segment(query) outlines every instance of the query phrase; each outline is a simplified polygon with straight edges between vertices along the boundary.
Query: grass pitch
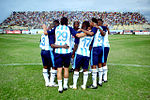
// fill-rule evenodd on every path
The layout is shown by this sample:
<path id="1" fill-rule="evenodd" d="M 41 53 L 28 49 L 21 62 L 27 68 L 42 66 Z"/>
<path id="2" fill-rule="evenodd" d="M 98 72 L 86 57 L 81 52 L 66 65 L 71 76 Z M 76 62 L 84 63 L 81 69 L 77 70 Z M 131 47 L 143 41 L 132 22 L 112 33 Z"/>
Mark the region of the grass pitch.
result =
<path id="1" fill-rule="evenodd" d="M 26 100 L 30 99 L 39 100 L 100 100 L 104 99 L 109 100 L 113 99 L 124 100 L 128 99 L 133 100 L 139 100 L 150 99 L 150 36 L 123 35 L 113 35 L 109 36 L 111 47 L 108 59 L 108 66 L 109 70 L 108 75 L 108 83 L 103 83 L 103 87 L 99 87 L 95 90 L 89 89 L 83 90 L 82 91 L 80 87 L 82 83 L 82 73 L 80 73 L 80 77 L 78 81 L 78 89 L 76 90 L 69 89 L 61 94 L 59 94 L 56 87 L 44 87 L 44 80 L 42 74 L 42 65 L 38 65 L 38 63 L 41 63 L 40 50 L 39 45 L 40 35 L 6 35 L 2 34 L 4 35 L 0 35 L 0 100 L 6 100 L 13 99 Z M 89 85 L 93 82 L 90 74 L 87 85 Z M 69 84 L 72 84 L 72 77 L 73 73 L 70 73 Z M 36 65 L 23 65 L 26 63 L 33 63 Z M 19 65 L 12 65 L 14 64 L 21 64 Z M 5 65 L 9 63 L 11 65 Z"/>

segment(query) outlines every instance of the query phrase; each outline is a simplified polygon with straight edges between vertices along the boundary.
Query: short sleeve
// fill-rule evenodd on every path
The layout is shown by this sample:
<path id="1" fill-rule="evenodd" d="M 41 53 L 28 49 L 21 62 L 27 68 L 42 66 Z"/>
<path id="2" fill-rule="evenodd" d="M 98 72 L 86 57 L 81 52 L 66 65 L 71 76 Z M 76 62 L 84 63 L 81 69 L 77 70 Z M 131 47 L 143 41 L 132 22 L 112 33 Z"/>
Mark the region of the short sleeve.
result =
<path id="1" fill-rule="evenodd" d="M 92 33 L 93 31 L 94 35 L 96 34 L 97 30 L 96 26 L 95 28 L 94 26 L 91 31 Z"/>
<path id="2" fill-rule="evenodd" d="M 102 26 L 103 31 L 107 32 L 105 31 L 107 31 L 107 27 L 106 26 Z"/>
<path id="3" fill-rule="evenodd" d="M 69 27 L 70 31 L 73 36 L 76 36 L 77 32 L 78 31 L 76 31 L 71 27 Z"/>

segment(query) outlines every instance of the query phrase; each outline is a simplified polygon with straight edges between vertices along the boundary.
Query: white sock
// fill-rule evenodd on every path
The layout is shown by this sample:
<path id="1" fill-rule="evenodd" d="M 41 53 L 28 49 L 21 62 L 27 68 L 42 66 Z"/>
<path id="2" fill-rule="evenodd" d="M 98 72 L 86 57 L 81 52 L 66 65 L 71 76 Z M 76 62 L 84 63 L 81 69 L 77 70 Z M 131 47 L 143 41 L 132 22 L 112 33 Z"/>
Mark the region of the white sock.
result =
<path id="1" fill-rule="evenodd" d="M 59 91 L 63 90 L 62 85 L 62 80 L 58 80 L 58 87 L 59 85 L 58 91 Z"/>
<path id="2" fill-rule="evenodd" d="M 77 81 L 79 76 L 79 72 L 75 71 L 74 70 L 73 81 L 73 86 L 76 87 L 77 85 Z"/>
<path id="3" fill-rule="evenodd" d="M 83 78 L 83 84 L 85 87 L 88 79 L 88 72 L 82 72 L 84 73 Z"/>
<path id="4" fill-rule="evenodd" d="M 97 86 L 97 69 L 92 69 L 92 74 L 93 86 Z"/>
<path id="5" fill-rule="evenodd" d="M 108 70 L 107 65 L 103 67 L 103 73 L 104 73 L 103 77 L 104 81 L 107 81 L 107 74 Z"/>
<path id="6" fill-rule="evenodd" d="M 48 69 L 43 68 L 43 75 L 45 82 L 45 83 L 49 83 L 49 78 Z"/>
<path id="7" fill-rule="evenodd" d="M 68 78 L 64 78 L 64 83 L 63 87 L 66 88 L 68 88 L 68 84 L 67 86 L 68 82 Z"/>
<path id="8" fill-rule="evenodd" d="M 54 82 L 57 72 L 57 70 L 51 69 L 51 70 L 50 83 L 53 84 L 54 84 Z"/>
<path id="9" fill-rule="evenodd" d="M 99 78 L 99 84 L 102 84 L 102 78 L 103 72 L 103 68 L 101 67 L 102 68 L 98 68 Z"/>

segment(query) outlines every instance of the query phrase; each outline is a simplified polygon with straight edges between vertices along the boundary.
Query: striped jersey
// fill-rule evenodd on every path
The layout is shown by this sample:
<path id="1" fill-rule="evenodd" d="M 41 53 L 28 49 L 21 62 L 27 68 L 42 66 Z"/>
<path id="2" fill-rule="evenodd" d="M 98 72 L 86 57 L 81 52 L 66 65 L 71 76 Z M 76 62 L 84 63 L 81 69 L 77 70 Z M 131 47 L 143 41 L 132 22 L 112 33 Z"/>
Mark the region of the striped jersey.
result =
<path id="1" fill-rule="evenodd" d="M 78 46 L 76 53 L 77 54 L 84 56 L 90 57 L 90 52 L 89 48 L 91 43 L 93 39 L 93 36 L 87 36 L 80 38 L 81 39 L 77 38 L 76 37 L 75 43 L 79 45 Z"/>
<path id="2" fill-rule="evenodd" d="M 40 44 L 40 48 L 43 50 L 54 50 L 50 47 L 49 42 L 48 35 L 41 34 L 43 35 L 41 35 Z"/>
<path id="3" fill-rule="evenodd" d="M 72 47 L 71 42 L 72 38 L 71 40 L 72 36 L 71 38 L 71 31 L 69 27 L 65 25 L 60 25 L 56 27 L 55 30 L 55 44 L 58 45 L 65 45 L 66 44 L 70 47 L 68 49 L 62 48 L 57 48 L 55 49 L 55 53 L 62 54 L 72 53 L 71 52 L 71 45 Z"/>
<path id="4" fill-rule="evenodd" d="M 94 36 L 93 45 L 93 47 L 97 47 L 102 46 L 103 40 L 103 36 L 102 38 L 100 31 L 99 30 L 99 28 Z M 103 30 L 101 26 L 100 28 Z"/>
<path id="5" fill-rule="evenodd" d="M 105 36 L 103 38 L 103 46 L 106 47 L 110 47 L 109 41 L 108 38 L 108 34 L 107 27 L 106 26 L 102 26 L 104 32 L 105 31 L 106 32 Z"/>

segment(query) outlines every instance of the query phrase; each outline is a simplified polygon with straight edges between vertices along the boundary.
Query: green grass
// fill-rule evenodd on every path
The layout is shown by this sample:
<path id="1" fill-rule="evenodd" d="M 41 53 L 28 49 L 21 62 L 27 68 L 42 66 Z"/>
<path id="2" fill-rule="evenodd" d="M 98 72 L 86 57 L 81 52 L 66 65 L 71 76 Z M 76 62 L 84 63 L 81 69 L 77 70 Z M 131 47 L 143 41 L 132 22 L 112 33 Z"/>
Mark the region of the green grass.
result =
<path id="1" fill-rule="evenodd" d="M 28 65 L 10 66 L 2 65 L 2 64 L 25 63 L 41 63 L 40 50 L 39 45 L 40 35 L 0 35 L 0 100 L 16 99 L 23 100 L 33 99 L 36 100 L 94 100 L 100 100 L 104 99 L 109 100 L 109 99 L 118 100 L 127 100 L 125 99 L 134 100 L 139 100 L 150 99 L 150 67 L 139 67 L 127 66 L 117 65 L 115 66 L 110 64 L 109 67 L 108 78 L 108 83 L 103 84 L 103 87 L 99 87 L 95 90 L 87 89 L 85 91 L 81 90 L 80 86 L 82 83 L 82 73 L 80 73 L 80 77 L 78 81 L 78 89 L 76 90 L 69 89 L 62 94 L 58 94 L 57 88 L 53 87 L 44 87 L 44 80 L 42 74 L 42 65 Z M 108 63 L 119 64 L 129 64 L 146 65 L 150 66 L 150 36 L 123 35 L 111 35 L 109 37 L 111 45 L 110 54 L 109 53 Z M 87 85 L 90 85 L 92 82 L 91 76 L 90 74 Z M 72 84 L 72 72 L 69 78 L 69 84 Z"/>

